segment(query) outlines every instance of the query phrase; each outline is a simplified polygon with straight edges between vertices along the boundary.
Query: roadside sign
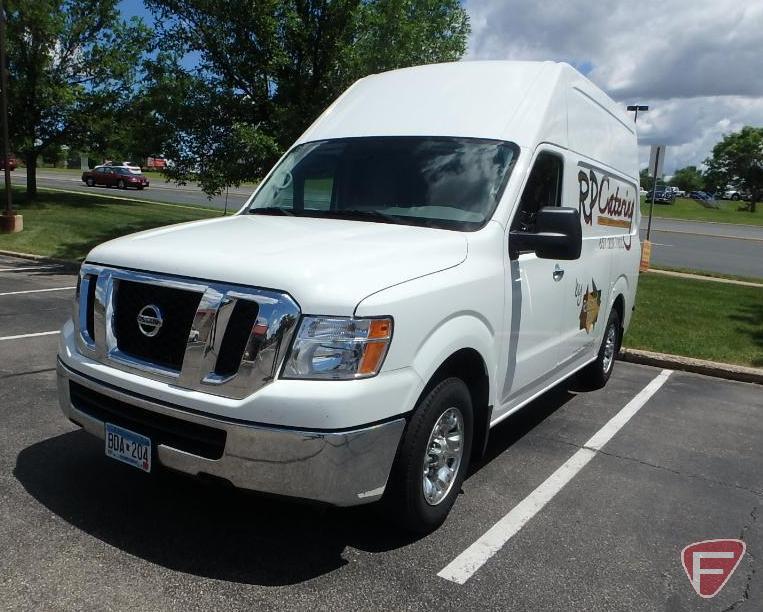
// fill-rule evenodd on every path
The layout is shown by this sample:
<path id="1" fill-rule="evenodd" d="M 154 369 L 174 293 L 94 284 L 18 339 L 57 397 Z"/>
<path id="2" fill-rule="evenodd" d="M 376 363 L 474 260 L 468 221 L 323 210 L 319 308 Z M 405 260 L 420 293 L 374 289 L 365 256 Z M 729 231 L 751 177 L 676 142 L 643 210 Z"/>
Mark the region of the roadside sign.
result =
<path id="1" fill-rule="evenodd" d="M 649 166 L 649 174 L 656 179 L 663 178 L 663 168 L 666 149 L 666 145 L 652 145 L 651 148 Z"/>
<path id="2" fill-rule="evenodd" d="M 639 270 L 641 272 L 645 272 L 649 270 L 650 261 L 651 253 L 651 242 L 648 240 L 644 240 L 642 243 L 641 256 Z"/>

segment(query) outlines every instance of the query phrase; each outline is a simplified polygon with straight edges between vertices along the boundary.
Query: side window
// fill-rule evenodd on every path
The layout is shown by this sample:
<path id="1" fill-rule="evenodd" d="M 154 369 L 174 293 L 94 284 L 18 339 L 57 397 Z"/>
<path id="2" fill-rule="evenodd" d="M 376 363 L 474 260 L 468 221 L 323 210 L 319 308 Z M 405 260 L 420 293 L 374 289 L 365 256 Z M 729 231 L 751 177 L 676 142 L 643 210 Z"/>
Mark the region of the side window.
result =
<path id="1" fill-rule="evenodd" d="M 316 178 L 314 177 L 306 178 L 304 182 L 304 208 L 310 210 L 329 210 L 331 206 L 334 177 L 330 176 L 325 178 Z"/>
<path id="2" fill-rule="evenodd" d="M 518 209 L 512 222 L 511 231 L 536 232 L 535 223 L 536 215 L 541 208 L 549 206 L 561 206 L 562 177 L 563 173 L 563 159 L 558 155 L 552 153 L 544 152 L 538 155 L 532 169 L 521 198 Z"/>

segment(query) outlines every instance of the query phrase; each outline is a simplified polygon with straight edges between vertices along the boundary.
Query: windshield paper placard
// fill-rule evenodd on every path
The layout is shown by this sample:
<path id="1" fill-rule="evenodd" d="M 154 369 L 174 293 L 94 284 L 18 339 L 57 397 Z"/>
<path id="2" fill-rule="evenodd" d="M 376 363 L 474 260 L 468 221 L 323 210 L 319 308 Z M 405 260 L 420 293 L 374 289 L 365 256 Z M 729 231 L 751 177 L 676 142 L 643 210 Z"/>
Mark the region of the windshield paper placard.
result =
<path id="1" fill-rule="evenodd" d="M 590 226 L 602 226 L 612 228 L 622 228 L 630 233 L 636 208 L 636 201 L 637 193 L 633 185 L 621 180 L 616 177 L 580 163 L 581 168 L 578 173 L 579 199 L 579 204 L 581 216 L 584 223 Z M 613 241 L 611 245 L 607 244 L 606 248 L 631 248 L 631 236 L 626 236 L 620 241 Z"/>

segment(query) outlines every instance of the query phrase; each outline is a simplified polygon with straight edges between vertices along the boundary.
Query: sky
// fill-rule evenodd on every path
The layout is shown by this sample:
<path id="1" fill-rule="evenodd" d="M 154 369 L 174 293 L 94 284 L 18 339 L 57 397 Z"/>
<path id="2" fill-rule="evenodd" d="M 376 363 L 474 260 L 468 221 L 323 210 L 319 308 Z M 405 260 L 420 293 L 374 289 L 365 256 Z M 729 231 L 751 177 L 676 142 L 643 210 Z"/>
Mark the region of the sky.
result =
<path id="1" fill-rule="evenodd" d="M 464 4 L 471 17 L 472 32 L 466 59 L 508 59 L 565 61 L 575 66 L 617 101 L 625 104 L 647 104 L 651 110 L 638 116 L 641 166 L 648 165 L 649 144 L 666 144 L 665 172 L 669 174 L 686 165 L 700 165 L 723 135 L 740 129 L 745 125 L 763 126 L 763 0 L 641 0 L 628 2 L 608 0 L 466 0 Z"/>
<path id="2" fill-rule="evenodd" d="M 487 59 L 542 60 L 566 61 L 576 67 L 621 104 L 648 104 L 651 110 L 638 116 L 638 127 L 642 167 L 648 164 L 649 144 L 668 144 L 665 165 L 667 175 L 686 165 L 700 165 L 723 135 L 740 129 L 745 125 L 763 126 L 763 0 L 462 0 L 471 18 L 472 31 L 465 60 Z M 126 16 L 147 16 L 141 0 L 122 0 L 120 7 Z"/>

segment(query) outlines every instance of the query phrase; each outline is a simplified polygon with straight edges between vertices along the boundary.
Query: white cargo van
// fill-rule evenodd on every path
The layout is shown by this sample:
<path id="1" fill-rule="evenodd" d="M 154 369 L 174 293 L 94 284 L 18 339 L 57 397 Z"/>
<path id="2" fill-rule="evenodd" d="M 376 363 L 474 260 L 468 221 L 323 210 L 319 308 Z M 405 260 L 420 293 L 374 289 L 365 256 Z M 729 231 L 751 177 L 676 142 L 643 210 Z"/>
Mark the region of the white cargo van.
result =
<path id="1" fill-rule="evenodd" d="M 593 387 L 606 383 L 634 305 L 639 257 L 637 140 L 630 119 L 611 99 L 569 65 L 544 62 L 464 62 L 403 69 L 360 79 L 325 111 L 282 158 L 237 215 L 148 231 L 108 242 L 93 249 L 82 266 L 73 319 L 62 329 L 58 365 L 61 408 L 72 421 L 104 440 L 106 455 L 148 472 L 159 466 L 223 479 L 239 487 L 338 505 L 360 504 L 385 499 L 408 528 L 430 531 L 444 520 L 460 490 L 469 463 L 484 450 L 491 427 L 576 371 Z"/>

